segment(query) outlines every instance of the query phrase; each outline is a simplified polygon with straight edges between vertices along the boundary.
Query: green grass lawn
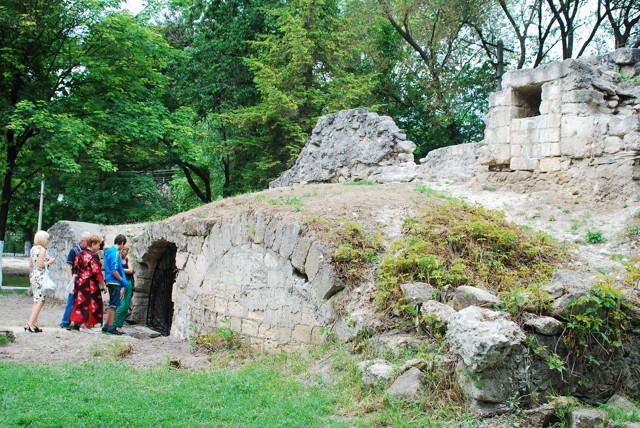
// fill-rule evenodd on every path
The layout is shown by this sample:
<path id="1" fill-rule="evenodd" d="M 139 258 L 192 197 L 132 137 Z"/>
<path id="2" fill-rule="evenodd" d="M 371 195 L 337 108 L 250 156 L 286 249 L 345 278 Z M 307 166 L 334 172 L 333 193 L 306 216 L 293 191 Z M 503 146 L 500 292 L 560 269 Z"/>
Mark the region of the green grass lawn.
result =
<path id="1" fill-rule="evenodd" d="M 7 275 L 5 274 L 2 281 L 4 286 L 12 286 L 29 287 L 30 283 L 29 282 L 29 275 Z"/>
<path id="2" fill-rule="evenodd" d="M 278 427 L 344 427 L 349 426 L 334 417 L 330 399 L 319 388 L 306 388 L 293 379 L 288 379 L 275 371 L 256 368 L 244 368 L 233 372 L 176 370 L 167 368 L 151 370 L 134 370 L 117 363 L 86 363 L 78 365 L 49 366 L 17 363 L 0 363 L 0 427 L 28 426 L 35 427 Z"/>

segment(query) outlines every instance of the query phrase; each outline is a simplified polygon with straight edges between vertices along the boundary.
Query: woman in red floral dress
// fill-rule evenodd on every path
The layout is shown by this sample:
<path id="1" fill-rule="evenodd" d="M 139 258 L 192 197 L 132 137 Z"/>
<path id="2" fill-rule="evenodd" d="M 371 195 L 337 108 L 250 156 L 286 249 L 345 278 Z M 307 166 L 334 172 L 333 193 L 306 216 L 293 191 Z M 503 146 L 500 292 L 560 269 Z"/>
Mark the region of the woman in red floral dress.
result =
<path id="1" fill-rule="evenodd" d="M 101 263 L 97 253 L 100 247 L 102 240 L 98 235 L 91 235 L 87 240 L 87 247 L 76 256 L 74 263 L 74 270 L 77 274 L 75 281 L 74 296 L 74 304 L 70 319 L 81 331 L 93 333 L 91 327 L 102 323 L 104 311 L 103 302 L 101 292 L 106 291 Z"/>

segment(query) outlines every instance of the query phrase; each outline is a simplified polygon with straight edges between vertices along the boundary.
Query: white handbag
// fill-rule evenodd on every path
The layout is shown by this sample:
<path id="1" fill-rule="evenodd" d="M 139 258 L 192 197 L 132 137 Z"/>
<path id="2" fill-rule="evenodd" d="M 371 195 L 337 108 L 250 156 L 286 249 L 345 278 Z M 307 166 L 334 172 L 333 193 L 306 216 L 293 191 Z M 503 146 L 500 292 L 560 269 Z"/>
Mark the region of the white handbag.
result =
<path id="1" fill-rule="evenodd" d="M 55 282 L 50 278 L 48 270 L 45 270 L 45 272 L 42 286 L 43 290 L 56 290 L 57 286 Z"/>

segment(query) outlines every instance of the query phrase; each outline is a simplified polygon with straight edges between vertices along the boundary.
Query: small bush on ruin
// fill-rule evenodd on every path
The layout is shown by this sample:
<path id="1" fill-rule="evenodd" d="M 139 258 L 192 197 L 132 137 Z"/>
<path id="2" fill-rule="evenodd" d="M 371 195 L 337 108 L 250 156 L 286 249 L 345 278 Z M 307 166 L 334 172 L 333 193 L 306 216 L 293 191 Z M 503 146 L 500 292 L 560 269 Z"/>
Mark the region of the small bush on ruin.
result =
<path id="1" fill-rule="evenodd" d="M 245 344 L 243 338 L 229 327 L 219 327 L 210 333 L 203 333 L 199 334 L 194 337 L 194 346 L 197 350 L 202 352 L 211 353 L 226 350 L 238 350 L 244 348 Z"/>
<path id="2" fill-rule="evenodd" d="M 597 244 L 606 242 L 606 239 L 603 232 L 599 230 L 591 230 L 591 229 L 587 231 L 585 238 L 586 242 L 590 244 Z"/>
<path id="3" fill-rule="evenodd" d="M 376 260 L 378 254 L 382 249 L 382 240 L 380 235 L 367 232 L 362 225 L 349 220 L 346 220 L 341 223 L 342 227 L 337 228 L 331 231 L 330 238 L 333 242 L 336 242 L 336 248 L 333 257 L 334 267 L 338 276 L 349 286 L 362 282 L 366 277 L 372 262 Z"/>

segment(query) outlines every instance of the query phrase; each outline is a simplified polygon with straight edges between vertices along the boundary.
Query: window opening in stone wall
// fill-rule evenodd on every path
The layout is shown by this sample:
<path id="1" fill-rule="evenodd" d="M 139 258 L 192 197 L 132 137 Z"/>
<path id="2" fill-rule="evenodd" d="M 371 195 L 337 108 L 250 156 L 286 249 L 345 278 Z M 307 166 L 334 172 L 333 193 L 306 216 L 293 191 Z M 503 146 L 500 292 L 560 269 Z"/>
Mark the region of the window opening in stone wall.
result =
<path id="1" fill-rule="evenodd" d="M 542 98 L 542 84 L 538 85 L 532 85 L 514 88 L 514 95 L 516 104 L 519 108 L 519 113 L 515 118 L 522 118 L 538 116 L 541 114 L 540 109 Z"/>
<path id="2" fill-rule="evenodd" d="M 168 244 L 158 259 L 153 275 L 149 295 L 149 299 L 147 317 L 146 323 L 148 327 L 158 331 L 165 336 L 169 335 L 173 316 L 172 288 L 176 277 L 176 265 L 175 260 L 177 249 L 174 244 Z"/>

